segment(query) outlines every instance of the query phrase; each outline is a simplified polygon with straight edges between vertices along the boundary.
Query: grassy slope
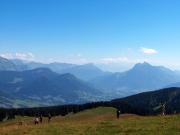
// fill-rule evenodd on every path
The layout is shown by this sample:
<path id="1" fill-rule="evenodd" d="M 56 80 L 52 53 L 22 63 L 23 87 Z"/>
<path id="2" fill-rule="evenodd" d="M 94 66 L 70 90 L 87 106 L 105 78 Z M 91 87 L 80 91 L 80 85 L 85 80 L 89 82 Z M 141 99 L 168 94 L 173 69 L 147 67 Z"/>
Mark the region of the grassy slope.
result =
<path id="1" fill-rule="evenodd" d="M 47 123 L 47 119 L 44 117 L 44 124 L 38 125 L 37 126 L 33 125 L 32 118 L 25 117 L 27 118 L 18 117 L 17 119 L 5 122 L 0 124 L 0 135 L 180 135 L 180 115 L 167 116 L 143 117 L 138 116 L 134 115 L 122 115 L 118 121 L 115 117 L 115 109 L 111 108 L 95 108 L 97 109 L 88 110 L 80 113 L 74 114 L 70 114 L 64 117 L 59 117 L 53 118 L 50 124 Z M 26 121 L 21 125 L 17 125 L 18 121 Z"/>

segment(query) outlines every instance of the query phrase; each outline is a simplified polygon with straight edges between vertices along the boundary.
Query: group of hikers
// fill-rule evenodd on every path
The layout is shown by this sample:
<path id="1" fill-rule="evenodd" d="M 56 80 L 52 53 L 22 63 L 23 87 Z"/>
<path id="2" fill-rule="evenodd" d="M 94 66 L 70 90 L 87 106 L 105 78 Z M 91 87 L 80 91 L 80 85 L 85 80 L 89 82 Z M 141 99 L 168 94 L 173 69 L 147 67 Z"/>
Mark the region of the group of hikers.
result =
<path id="1" fill-rule="evenodd" d="M 34 122 L 35 125 L 40 124 L 43 122 L 43 116 L 41 114 L 39 117 L 35 117 Z M 122 111 L 118 110 L 116 112 L 117 119 L 119 119 L 121 112 Z M 51 114 L 48 114 L 48 123 L 50 123 L 52 117 Z"/>
<path id="2" fill-rule="evenodd" d="M 41 114 L 39 117 L 35 117 L 34 122 L 35 126 L 36 125 L 43 122 L 43 117 Z M 166 104 L 161 104 L 161 107 L 162 115 L 165 115 L 165 108 Z M 116 114 L 117 119 L 119 119 L 121 112 L 119 109 L 117 109 Z M 50 123 L 52 117 L 51 114 L 48 114 L 48 123 Z"/>
<path id="3" fill-rule="evenodd" d="M 43 116 L 41 114 L 39 117 L 35 117 L 34 122 L 35 126 L 36 125 L 43 122 Z M 50 123 L 52 117 L 51 114 L 48 114 L 48 123 Z"/>
<path id="4" fill-rule="evenodd" d="M 34 122 L 35 125 L 39 124 L 43 122 L 43 116 L 41 114 L 39 117 L 35 117 Z M 117 119 L 119 119 L 121 112 L 122 111 L 118 110 L 116 111 Z M 50 123 L 52 117 L 51 114 L 48 114 L 48 123 Z"/>

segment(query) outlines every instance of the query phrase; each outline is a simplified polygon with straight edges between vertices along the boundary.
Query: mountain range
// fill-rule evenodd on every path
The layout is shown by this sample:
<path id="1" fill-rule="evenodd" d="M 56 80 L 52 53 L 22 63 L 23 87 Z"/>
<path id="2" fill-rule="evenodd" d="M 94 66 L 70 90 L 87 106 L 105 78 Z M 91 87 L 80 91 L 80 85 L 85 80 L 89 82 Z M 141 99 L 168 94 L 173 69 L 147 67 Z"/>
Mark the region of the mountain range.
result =
<path id="1" fill-rule="evenodd" d="M 114 73 L 109 75 L 105 75 L 92 80 L 91 82 L 93 85 L 95 87 L 99 89 L 104 91 L 109 92 L 113 91 L 115 93 L 119 96 L 126 96 L 131 94 L 135 94 L 141 92 L 151 90 L 163 88 L 170 84 L 177 82 L 180 82 L 180 75 L 173 71 L 167 68 L 159 66 L 153 66 L 145 62 L 144 63 L 140 63 L 136 64 L 133 68 L 125 72 L 119 73 Z"/>
<path id="2" fill-rule="evenodd" d="M 70 73 L 74 75 L 78 78 L 87 81 L 93 79 L 99 76 L 101 76 L 105 74 L 109 74 L 109 72 L 105 72 L 100 69 L 93 64 L 89 63 L 89 64 L 80 65 L 65 63 L 58 63 L 56 62 L 47 64 L 35 62 L 21 61 L 23 60 L 16 59 L 10 60 L 0 57 L 0 70 L 7 71 L 21 71 L 30 70 L 38 68 L 48 68 L 52 70 L 54 72 L 61 74 L 66 73 Z"/>
<path id="3" fill-rule="evenodd" d="M 16 69 L 20 70 L 18 71 L 30 70 L 38 68 L 48 68 L 57 73 L 61 74 L 66 73 L 70 73 L 74 75 L 78 78 L 86 81 L 90 80 L 102 75 L 107 74 L 109 73 L 107 72 L 105 72 L 100 69 L 93 64 L 90 63 L 90 64 L 79 65 L 66 63 L 57 63 L 57 62 L 46 64 L 34 62 L 26 62 L 28 61 L 23 62 L 19 60 L 12 60 L 12 63 L 16 65 Z"/>
<path id="4" fill-rule="evenodd" d="M 66 63 L 54 63 L 46 64 L 34 62 L 30 62 L 19 60 L 10 60 L 0 57 L 0 106 L 14 107 L 25 106 L 54 105 L 58 104 L 77 103 L 82 103 L 90 101 L 106 100 L 110 100 L 116 98 L 124 97 L 146 91 L 170 87 L 180 87 L 180 75 L 178 71 L 173 71 L 167 68 L 160 66 L 153 66 L 146 62 L 137 64 L 131 69 L 125 72 L 118 72 L 114 73 L 108 72 L 103 71 L 97 67 L 93 64 L 78 65 Z"/>

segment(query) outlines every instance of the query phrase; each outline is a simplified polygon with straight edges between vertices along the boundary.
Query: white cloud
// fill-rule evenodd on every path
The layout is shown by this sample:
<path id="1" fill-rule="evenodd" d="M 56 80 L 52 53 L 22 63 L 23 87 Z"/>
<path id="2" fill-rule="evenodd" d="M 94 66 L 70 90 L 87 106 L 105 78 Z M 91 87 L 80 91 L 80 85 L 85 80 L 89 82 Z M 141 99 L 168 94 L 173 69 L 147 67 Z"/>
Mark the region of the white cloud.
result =
<path id="1" fill-rule="evenodd" d="M 9 59 L 10 59 L 14 56 L 10 53 L 3 53 L 5 54 L 0 54 L 0 57 L 6 58 Z"/>
<path id="2" fill-rule="evenodd" d="M 78 64 L 86 64 L 90 62 L 85 58 L 81 57 L 77 58 L 79 57 L 75 58 L 69 58 L 64 61 L 65 63 L 69 62 L 67 63 Z"/>
<path id="3" fill-rule="evenodd" d="M 57 59 L 57 57 L 51 60 L 52 63 L 54 61 L 59 62 L 67 63 L 78 64 L 86 64 L 91 62 L 87 59 L 87 58 L 82 55 L 84 54 L 78 53 L 76 54 L 70 54 L 67 56 L 58 57 Z"/>
<path id="4" fill-rule="evenodd" d="M 158 53 L 158 51 L 154 49 L 150 48 L 141 47 L 140 50 L 142 53 L 147 54 L 154 54 Z"/>
<path id="5" fill-rule="evenodd" d="M 149 62 L 149 60 L 147 59 L 141 58 L 143 59 L 139 59 L 124 57 L 108 57 L 110 58 L 105 58 L 101 59 L 97 62 L 95 63 L 99 64 L 114 65 L 132 65 L 137 63 L 141 63 L 147 61 L 145 62 Z"/>
<path id="6" fill-rule="evenodd" d="M 8 59 L 15 59 L 26 60 L 31 61 L 35 59 L 35 55 L 34 54 L 30 52 L 26 53 L 22 53 L 16 52 L 18 53 L 8 53 L 0 54 L 0 56 Z"/>
<path id="7" fill-rule="evenodd" d="M 101 63 L 104 64 L 113 64 L 126 63 L 136 63 L 136 61 L 134 60 L 130 60 L 129 58 L 125 57 L 112 57 L 114 58 L 111 57 L 109 58 L 105 58 L 101 59 Z"/>
<path id="8" fill-rule="evenodd" d="M 107 64 L 118 63 L 127 62 L 130 60 L 126 57 L 117 57 L 115 58 L 104 58 L 102 59 L 102 63 Z"/>

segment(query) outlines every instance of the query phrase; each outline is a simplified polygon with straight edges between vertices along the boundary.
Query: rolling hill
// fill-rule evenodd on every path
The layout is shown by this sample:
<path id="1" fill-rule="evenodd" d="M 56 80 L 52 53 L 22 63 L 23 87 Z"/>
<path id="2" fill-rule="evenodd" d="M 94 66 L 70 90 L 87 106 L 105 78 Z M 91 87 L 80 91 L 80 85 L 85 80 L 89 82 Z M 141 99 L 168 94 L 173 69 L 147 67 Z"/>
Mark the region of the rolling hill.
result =
<path id="1" fill-rule="evenodd" d="M 165 104 L 166 109 L 166 113 L 170 113 L 171 114 L 175 112 L 178 113 L 180 112 L 180 88 L 173 87 L 171 88 L 167 88 L 159 90 L 147 92 L 142 93 L 119 99 L 112 100 L 111 103 L 114 106 L 121 109 L 123 112 L 123 110 L 127 112 L 129 111 L 132 113 L 134 110 L 134 113 L 139 114 L 153 114 L 158 112 L 162 104 Z"/>

